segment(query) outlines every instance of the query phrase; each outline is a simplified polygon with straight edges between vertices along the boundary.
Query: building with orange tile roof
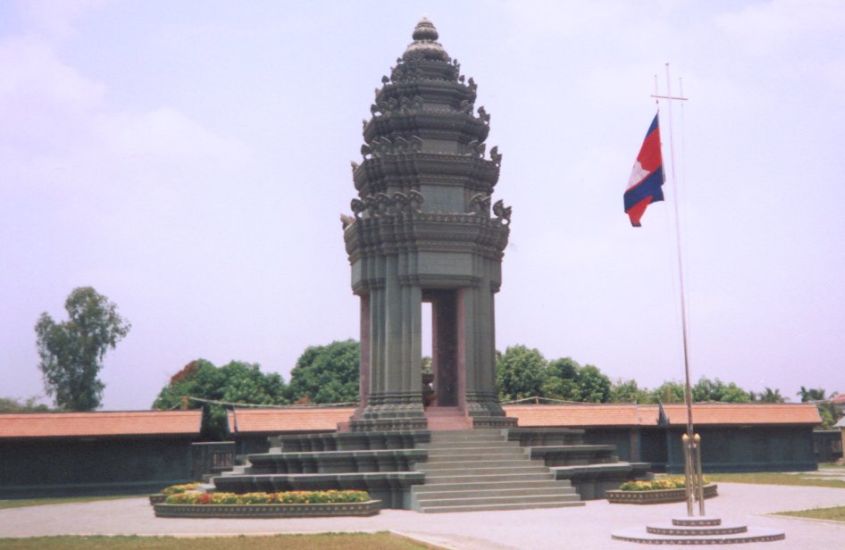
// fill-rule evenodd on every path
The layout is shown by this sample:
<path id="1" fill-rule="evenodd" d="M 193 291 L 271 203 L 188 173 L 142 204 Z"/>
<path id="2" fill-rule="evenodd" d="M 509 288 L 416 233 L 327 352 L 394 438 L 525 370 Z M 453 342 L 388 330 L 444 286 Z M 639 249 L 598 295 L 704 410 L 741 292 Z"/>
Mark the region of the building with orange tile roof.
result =
<path id="1" fill-rule="evenodd" d="M 139 411 L 20 413 L 0 414 L 0 498 L 34 497 L 51 495 L 137 493 L 153 492 L 167 485 L 189 481 L 194 478 L 192 444 L 200 438 L 201 410 L 188 411 Z"/>
<path id="2" fill-rule="evenodd" d="M 810 403 L 698 403 L 693 406 L 693 418 L 697 431 L 702 437 L 705 468 L 711 471 L 766 470 L 807 470 L 816 468 L 813 443 L 813 428 L 822 422 L 816 406 Z M 686 427 L 686 407 L 682 404 L 663 405 L 568 403 L 543 405 L 505 405 L 506 416 L 517 418 L 519 427 L 554 428 L 561 427 L 585 429 L 585 443 L 616 444 L 620 459 L 635 462 L 651 462 L 655 471 L 682 471 L 680 438 Z M 231 435 L 238 443 L 239 453 L 265 452 L 269 446 L 266 439 L 270 435 L 310 432 L 333 432 L 351 415 L 352 408 L 289 408 L 285 409 L 238 409 L 229 413 L 229 427 Z"/>

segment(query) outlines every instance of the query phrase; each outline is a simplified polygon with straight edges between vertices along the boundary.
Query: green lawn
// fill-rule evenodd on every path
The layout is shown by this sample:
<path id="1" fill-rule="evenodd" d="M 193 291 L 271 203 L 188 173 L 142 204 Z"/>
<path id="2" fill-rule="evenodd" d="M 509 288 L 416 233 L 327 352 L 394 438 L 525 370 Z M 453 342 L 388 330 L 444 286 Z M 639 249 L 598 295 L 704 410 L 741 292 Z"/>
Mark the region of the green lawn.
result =
<path id="1" fill-rule="evenodd" d="M 845 481 L 837 479 L 826 479 L 804 475 L 797 473 L 763 472 L 757 473 L 709 473 L 705 475 L 707 480 L 715 482 L 783 485 L 839 488 L 845 489 Z"/>
<path id="2" fill-rule="evenodd" d="M 349 534 L 289 535 L 186 538 L 164 537 L 109 537 L 97 536 L 93 537 L 71 536 L 29 538 L 23 539 L 0 539 L 0 550 L 31 550 L 41 549 L 50 550 L 57 549 L 66 550 L 122 550 L 127 549 L 154 550 L 230 550 L 234 548 L 247 548 L 251 550 L 296 550 L 312 548 L 323 550 L 418 550 L 435 548 L 387 533 L 364 534 Z"/>
<path id="3" fill-rule="evenodd" d="M 818 519 L 831 520 L 845 523 L 845 506 L 837 506 L 839 507 L 821 508 L 797 511 L 779 512 L 778 515 L 782 515 Z"/>
<path id="4" fill-rule="evenodd" d="M 141 496 L 149 496 L 145 494 L 143 495 L 132 495 L 92 496 L 60 497 L 23 499 L 0 500 L 0 509 L 56 504 L 87 502 L 131 498 L 137 498 Z"/>

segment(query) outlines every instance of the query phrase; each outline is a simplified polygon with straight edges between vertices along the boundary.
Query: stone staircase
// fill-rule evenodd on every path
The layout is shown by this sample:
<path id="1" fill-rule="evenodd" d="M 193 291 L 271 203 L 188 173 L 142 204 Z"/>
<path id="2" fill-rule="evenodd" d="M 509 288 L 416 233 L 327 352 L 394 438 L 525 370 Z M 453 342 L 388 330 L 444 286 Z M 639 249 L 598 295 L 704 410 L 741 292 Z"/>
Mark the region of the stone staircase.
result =
<path id="1" fill-rule="evenodd" d="M 532 460 L 518 441 L 506 441 L 500 430 L 453 430 L 432 432 L 430 442 L 420 446 L 428 451 L 428 460 L 417 465 L 417 470 L 425 472 L 425 484 L 411 487 L 411 504 L 413 509 L 422 512 L 449 512 L 561 507 L 584 505 L 569 480 L 555 480 L 554 475 L 542 460 Z"/>

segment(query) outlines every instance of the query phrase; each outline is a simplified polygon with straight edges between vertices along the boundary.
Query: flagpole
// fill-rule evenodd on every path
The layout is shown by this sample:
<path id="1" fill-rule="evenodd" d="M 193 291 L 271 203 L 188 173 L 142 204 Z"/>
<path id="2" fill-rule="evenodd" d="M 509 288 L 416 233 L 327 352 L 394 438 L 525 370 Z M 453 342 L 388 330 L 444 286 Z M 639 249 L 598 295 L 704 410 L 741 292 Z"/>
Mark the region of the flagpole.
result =
<path id="1" fill-rule="evenodd" d="M 668 61 L 665 65 L 667 85 L 667 93 L 664 97 L 655 92 L 654 96 L 656 100 L 667 99 L 667 108 L 669 128 L 669 144 L 671 164 L 671 181 L 672 191 L 675 197 L 673 201 L 676 243 L 676 252 L 678 268 L 682 335 L 684 367 L 685 382 L 684 389 L 684 398 L 686 409 L 686 432 L 683 438 L 684 456 L 684 472 L 685 476 L 687 508 L 688 516 L 693 516 L 693 502 L 700 492 L 697 487 L 700 483 L 696 470 L 700 470 L 700 464 L 696 467 L 697 458 L 700 454 L 700 438 L 695 438 L 692 409 L 692 397 L 690 375 L 686 303 L 680 224 L 679 203 L 673 133 L 672 106 L 672 100 L 686 100 L 681 91 L 681 96 L 672 96 L 670 70 Z M 701 515 L 704 515 L 704 502 L 702 497 L 700 503 Z"/>

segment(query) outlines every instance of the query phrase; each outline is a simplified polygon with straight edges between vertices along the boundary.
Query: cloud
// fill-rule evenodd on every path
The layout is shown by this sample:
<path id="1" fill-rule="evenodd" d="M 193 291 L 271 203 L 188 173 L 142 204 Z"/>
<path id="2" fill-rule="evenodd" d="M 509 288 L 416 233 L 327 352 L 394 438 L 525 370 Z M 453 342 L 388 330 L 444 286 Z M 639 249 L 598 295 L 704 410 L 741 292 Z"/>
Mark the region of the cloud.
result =
<path id="1" fill-rule="evenodd" d="M 158 182 L 165 173 L 181 175 L 199 185 L 202 179 L 236 174 L 247 166 L 251 159 L 248 148 L 238 141 L 219 135 L 178 110 L 165 105 L 145 110 L 130 110 L 115 108 L 110 104 L 107 84 L 82 73 L 61 59 L 55 46 L 48 39 L 29 35 L 7 38 L 0 46 L 0 117 L 4 122 L 0 127 L 0 179 L 26 185 L 55 187 L 57 173 L 62 175 L 63 186 L 88 187 L 101 183 L 118 184 L 124 180 Z"/>

